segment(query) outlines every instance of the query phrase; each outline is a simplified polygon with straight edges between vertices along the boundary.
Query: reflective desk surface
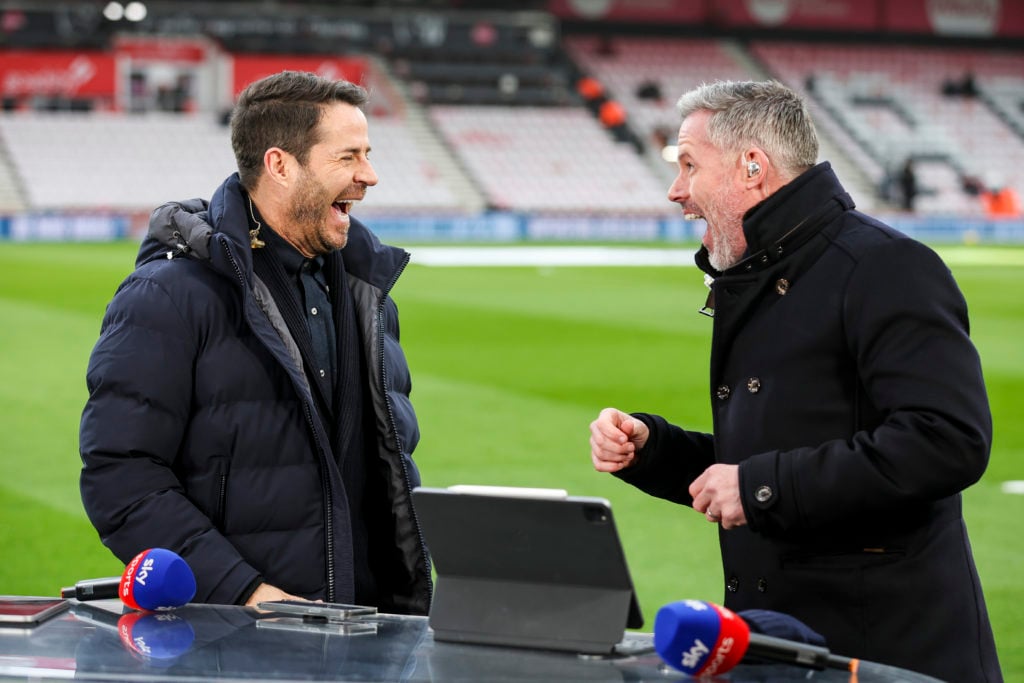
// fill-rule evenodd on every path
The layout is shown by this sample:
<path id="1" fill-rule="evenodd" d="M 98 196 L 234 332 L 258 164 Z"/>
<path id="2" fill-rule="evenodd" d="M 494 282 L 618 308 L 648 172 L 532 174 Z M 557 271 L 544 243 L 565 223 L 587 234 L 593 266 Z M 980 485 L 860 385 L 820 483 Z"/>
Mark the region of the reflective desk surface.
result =
<path id="1" fill-rule="evenodd" d="M 693 680 L 663 664 L 655 653 L 632 656 L 586 656 L 554 651 L 434 642 L 426 617 L 377 615 L 339 624 L 305 622 L 300 618 L 258 612 L 248 607 L 190 605 L 168 613 L 123 612 L 119 600 L 84 603 L 72 601 L 70 609 L 34 627 L 0 626 L 0 680 L 48 680 L 73 678 L 100 681 L 391 681 L 425 682 L 458 681 L 674 681 Z M 751 682 L 795 681 L 865 683 L 881 682 L 934 683 L 935 679 L 877 664 L 863 663 L 857 675 L 835 670 L 817 671 L 775 664 L 739 667 L 713 680 Z"/>

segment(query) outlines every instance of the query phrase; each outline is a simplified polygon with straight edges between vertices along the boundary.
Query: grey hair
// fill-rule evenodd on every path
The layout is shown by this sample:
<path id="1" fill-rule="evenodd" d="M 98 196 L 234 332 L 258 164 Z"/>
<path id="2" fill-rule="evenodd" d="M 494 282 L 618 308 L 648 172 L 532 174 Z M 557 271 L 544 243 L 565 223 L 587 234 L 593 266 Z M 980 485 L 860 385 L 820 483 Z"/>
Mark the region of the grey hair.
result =
<path id="1" fill-rule="evenodd" d="M 748 145 L 759 146 L 785 176 L 793 178 L 816 164 L 819 148 L 817 133 L 805 102 L 793 91 L 776 80 L 762 82 L 748 81 L 721 81 L 703 84 L 683 94 L 677 104 L 682 120 L 699 111 L 712 111 L 707 126 L 708 141 L 723 152 L 740 152 Z"/>

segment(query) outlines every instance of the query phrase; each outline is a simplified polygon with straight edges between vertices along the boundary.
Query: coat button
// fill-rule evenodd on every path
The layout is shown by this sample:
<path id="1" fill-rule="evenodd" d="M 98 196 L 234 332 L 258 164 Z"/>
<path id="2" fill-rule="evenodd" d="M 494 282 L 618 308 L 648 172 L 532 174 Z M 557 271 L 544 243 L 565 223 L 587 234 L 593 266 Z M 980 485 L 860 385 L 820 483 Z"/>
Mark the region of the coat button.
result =
<path id="1" fill-rule="evenodd" d="M 768 584 L 767 580 L 763 577 L 759 577 L 757 583 L 757 590 L 762 593 L 765 593 L 767 590 Z"/>
<path id="2" fill-rule="evenodd" d="M 761 386 L 761 381 L 757 377 L 753 377 L 748 380 L 747 384 L 747 388 L 750 393 L 756 393 L 760 390 Z"/>
<path id="3" fill-rule="evenodd" d="M 716 393 L 717 398 L 721 400 L 725 400 L 729 398 L 730 394 L 730 388 L 726 385 L 722 385 L 717 388 Z"/>
<path id="4" fill-rule="evenodd" d="M 728 579 L 727 586 L 727 590 L 732 593 L 738 592 L 739 584 L 739 578 L 733 576 Z"/>
<path id="5" fill-rule="evenodd" d="M 787 294 L 790 284 L 788 280 L 784 278 L 780 278 L 776 283 L 776 291 L 781 297 Z"/>
<path id="6" fill-rule="evenodd" d="M 754 495 L 756 500 L 761 503 L 764 503 L 770 500 L 773 496 L 772 488 L 766 485 L 762 485 L 756 489 Z"/>

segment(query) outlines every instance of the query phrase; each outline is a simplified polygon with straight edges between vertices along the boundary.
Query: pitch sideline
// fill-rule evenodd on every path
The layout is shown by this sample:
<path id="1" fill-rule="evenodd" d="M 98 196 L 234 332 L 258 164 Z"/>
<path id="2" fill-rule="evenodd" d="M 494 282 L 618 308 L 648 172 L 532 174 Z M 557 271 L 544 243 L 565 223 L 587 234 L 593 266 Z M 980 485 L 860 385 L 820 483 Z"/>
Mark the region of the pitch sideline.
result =
<path id="1" fill-rule="evenodd" d="M 588 266 L 694 266 L 694 247 L 662 248 L 598 246 L 495 246 L 423 246 L 409 247 L 413 263 L 427 266 L 456 267 L 505 266 L 512 267 L 534 266 L 557 267 Z M 935 246 L 936 250 L 948 265 L 1024 266 L 1024 249 L 957 245 L 953 246 Z"/>

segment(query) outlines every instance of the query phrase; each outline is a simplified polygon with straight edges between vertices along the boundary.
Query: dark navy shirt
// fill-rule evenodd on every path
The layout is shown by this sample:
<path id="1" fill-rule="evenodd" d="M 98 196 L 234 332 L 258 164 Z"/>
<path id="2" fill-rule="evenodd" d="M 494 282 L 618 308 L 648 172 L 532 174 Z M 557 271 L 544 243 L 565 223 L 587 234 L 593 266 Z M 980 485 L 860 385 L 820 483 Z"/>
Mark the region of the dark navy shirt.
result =
<path id="1" fill-rule="evenodd" d="M 324 259 L 320 256 L 308 259 L 271 229 L 265 227 L 261 234 L 268 248 L 274 249 L 275 253 L 296 289 L 297 296 L 302 305 L 316 361 L 315 366 L 308 369 L 311 381 L 318 382 L 329 404 L 333 398 L 336 374 L 336 334 L 329 290 L 323 271 Z"/>

